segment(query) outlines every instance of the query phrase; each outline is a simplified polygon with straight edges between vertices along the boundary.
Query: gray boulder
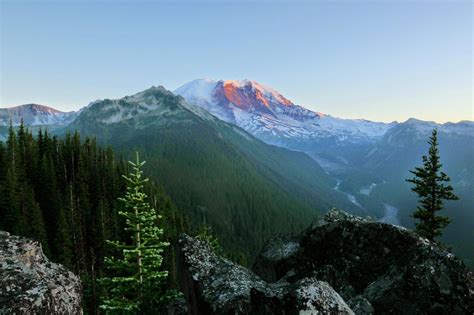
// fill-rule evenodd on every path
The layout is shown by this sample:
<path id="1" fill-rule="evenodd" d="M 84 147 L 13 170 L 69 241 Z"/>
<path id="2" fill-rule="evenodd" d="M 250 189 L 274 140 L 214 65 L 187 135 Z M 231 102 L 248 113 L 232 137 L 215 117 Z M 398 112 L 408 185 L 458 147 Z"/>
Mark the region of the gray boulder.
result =
<path id="1" fill-rule="evenodd" d="M 318 313 L 327 314 L 354 314 L 344 301 L 326 282 L 320 281 L 313 277 L 306 277 L 292 283 L 287 282 L 285 278 L 275 283 L 269 284 L 249 270 L 214 254 L 207 242 L 196 240 L 184 234 L 179 241 L 180 254 L 179 260 L 181 275 L 181 286 L 187 301 L 190 314 L 314 314 Z"/>
<path id="2" fill-rule="evenodd" d="M 445 249 L 405 228 L 358 217 L 333 209 L 324 216 L 314 222 L 310 228 L 297 237 L 277 237 L 266 244 L 256 260 L 252 270 L 269 283 L 276 283 L 283 278 L 290 283 L 296 283 L 302 279 L 312 277 L 330 284 L 344 299 L 357 314 L 386 313 L 421 314 L 474 314 L 474 276 L 461 261 Z M 290 247 L 294 250 L 280 250 Z"/>
<path id="3" fill-rule="evenodd" d="M 81 303 L 81 284 L 79 278 L 61 265 L 51 262 L 44 256 L 41 246 L 38 242 L 12 235 L 6 232 L 0 231 L 0 314 L 82 314 Z"/>

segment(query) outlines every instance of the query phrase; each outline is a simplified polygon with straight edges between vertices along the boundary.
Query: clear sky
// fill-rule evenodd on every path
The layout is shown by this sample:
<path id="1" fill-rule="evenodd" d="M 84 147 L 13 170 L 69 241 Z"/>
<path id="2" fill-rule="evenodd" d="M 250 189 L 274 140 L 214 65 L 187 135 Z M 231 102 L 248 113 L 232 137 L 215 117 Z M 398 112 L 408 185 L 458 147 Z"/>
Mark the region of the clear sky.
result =
<path id="1" fill-rule="evenodd" d="M 296 103 L 314 110 L 346 118 L 363 118 L 381 121 L 405 120 L 410 117 L 441 122 L 473 119 L 472 91 L 473 87 L 473 34 L 472 19 L 473 9 L 471 1 L 350 1 L 215 1 L 85 1 L 43 1 L 1 0 L 1 43 L 0 108 L 34 102 L 65 110 L 77 109 L 96 99 L 122 97 L 158 84 L 172 90 L 196 78 L 231 79 L 251 79 L 271 86 Z"/>

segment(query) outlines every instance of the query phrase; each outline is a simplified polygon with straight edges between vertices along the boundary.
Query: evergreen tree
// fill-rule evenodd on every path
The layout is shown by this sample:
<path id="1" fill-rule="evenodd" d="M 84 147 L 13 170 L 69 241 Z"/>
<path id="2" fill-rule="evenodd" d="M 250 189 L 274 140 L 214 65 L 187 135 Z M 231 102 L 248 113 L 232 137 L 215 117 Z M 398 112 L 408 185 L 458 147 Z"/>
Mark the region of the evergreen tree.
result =
<path id="1" fill-rule="evenodd" d="M 434 129 L 428 142 L 430 145 L 428 156 L 423 156 L 423 167 L 416 167 L 415 170 L 409 171 L 415 176 L 411 179 L 406 180 L 415 185 L 412 189 L 419 197 L 419 204 L 412 217 L 420 221 L 416 224 L 416 231 L 421 235 L 431 240 L 433 240 L 442 234 L 442 230 L 450 223 L 449 217 L 437 215 L 437 212 L 443 209 L 443 200 L 458 200 L 459 198 L 453 193 L 453 189 L 451 185 L 444 185 L 451 180 L 445 173 L 441 171 L 442 164 L 440 162 L 438 147 L 437 130 Z"/>
<path id="2" fill-rule="evenodd" d="M 19 235 L 27 235 L 27 224 L 25 220 L 25 216 L 22 214 L 20 205 L 21 201 L 20 191 L 21 193 L 18 171 L 19 166 L 18 159 L 19 155 L 17 134 L 16 134 L 10 121 L 9 134 L 6 144 L 5 167 L 6 173 L 4 181 L 0 187 L 2 195 L 1 199 L 4 216 L 2 219 L 2 228 Z"/>
<path id="3" fill-rule="evenodd" d="M 108 312 L 151 313 L 158 310 L 161 305 L 175 296 L 174 292 L 166 291 L 164 287 L 168 272 L 162 269 L 163 258 L 162 253 L 169 244 L 161 239 L 163 234 L 163 229 L 158 227 L 156 223 L 161 217 L 147 201 L 148 196 L 144 192 L 144 185 L 149 179 L 143 178 L 141 169 L 145 162 L 141 162 L 137 151 L 136 156 L 136 162 L 129 162 L 133 171 L 127 176 L 123 176 L 127 183 L 127 192 L 123 198 L 119 198 L 125 206 L 125 210 L 118 213 L 125 219 L 126 224 L 125 231 L 129 234 L 131 242 L 126 243 L 118 241 L 108 241 L 118 252 L 118 256 L 109 256 L 105 258 L 105 263 L 113 273 L 113 276 L 101 279 L 107 293 L 100 308 Z"/>
<path id="4" fill-rule="evenodd" d="M 94 139 L 87 138 L 82 141 L 78 133 L 68 134 L 62 139 L 52 135 L 45 129 L 39 129 L 37 137 L 33 137 L 31 130 L 20 124 L 17 128 L 10 125 L 8 136 L 5 142 L 0 142 L 0 230 L 8 231 L 14 234 L 34 238 L 41 242 L 45 254 L 52 260 L 63 264 L 81 277 L 84 285 L 84 309 L 86 313 L 97 314 L 99 293 L 96 279 L 105 276 L 104 257 L 111 255 L 111 249 L 105 246 L 105 239 L 126 240 L 128 236 L 123 233 L 124 221 L 119 220 L 118 209 L 123 209 L 123 204 L 117 198 L 125 193 L 126 186 L 120 175 L 127 173 L 127 165 L 121 159 L 116 161 L 111 147 L 104 149 L 97 145 Z M 148 201 L 163 217 L 161 224 L 166 224 L 167 228 L 163 237 L 175 241 L 184 228 L 183 221 L 176 207 L 165 194 L 152 183 L 148 182 L 143 189 L 151 197 Z M 170 287 L 177 287 L 176 273 L 173 267 L 174 251 L 168 247 L 161 255 L 167 258 L 162 268 L 170 271 L 166 285 Z"/>
<path id="5" fill-rule="evenodd" d="M 218 238 L 214 236 L 212 229 L 206 225 L 203 225 L 200 229 L 195 237 L 197 239 L 201 241 L 207 242 L 213 251 L 216 255 L 222 255 L 222 249 L 219 242 Z"/>

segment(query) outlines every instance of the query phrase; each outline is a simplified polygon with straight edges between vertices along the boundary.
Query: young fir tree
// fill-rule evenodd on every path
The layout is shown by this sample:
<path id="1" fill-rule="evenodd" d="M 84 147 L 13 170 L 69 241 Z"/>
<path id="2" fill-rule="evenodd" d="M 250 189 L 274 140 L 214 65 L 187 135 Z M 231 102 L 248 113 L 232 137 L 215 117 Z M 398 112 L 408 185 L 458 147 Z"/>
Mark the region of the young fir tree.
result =
<path id="1" fill-rule="evenodd" d="M 437 130 L 434 129 L 428 142 L 430 145 L 428 156 L 423 156 L 423 167 L 417 167 L 410 172 L 415 175 L 412 179 L 407 179 L 407 181 L 416 185 L 411 189 L 419 195 L 419 204 L 412 217 L 420 221 L 416 224 L 416 231 L 421 235 L 431 240 L 433 240 L 442 234 L 442 230 L 451 222 L 448 217 L 437 215 L 437 212 L 443 209 L 443 200 L 458 200 L 459 198 L 453 193 L 453 189 L 451 185 L 443 184 L 451 180 L 445 173 L 441 171 L 442 164 L 440 162 L 438 147 Z"/>
<path id="2" fill-rule="evenodd" d="M 218 239 L 213 233 L 212 228 L 208 227 L 207 225 L 203 225 L 200 229 L 195 237 L 197 239 L 201 241 L 207 242 L 215 254 L 220 256 L 223 252 Z"/>
<path id="3" fill-rule="evenodd" d="M 164 288 L 168 272 L 163 270 L 161 266 L 163 261 L 162 252 L 169 243 L 162 241 L 163 230 L 157 226 L 157 220 L 161 218 L 147 201 L 147 196 L 143 191 L 144 185 L 149 178 L 143 178 L 141 169 L 145 162 L 141 162 L 137 151 L 136 162 L 129 162 L 133 171 L 127 176 L 123 176 L 127 182 L 127 191 L 124 198 L 118 198 L 125 204 L 125 211 L 118 211 L 125 220 L 126 225 L 125 230 L 131 237 L 131 243 L 124 243 L 117 241 L 106 241 L 119 252 L 117 256 L 110 256 L 105 258 L 105 263 L 112 273 L 112 277 L 101 278 L 106 294 L 100 307 L 107 312 L 138 313 L 152 313 L 157 311 L 163 303 L 174 297 L 175 293 Z"/>

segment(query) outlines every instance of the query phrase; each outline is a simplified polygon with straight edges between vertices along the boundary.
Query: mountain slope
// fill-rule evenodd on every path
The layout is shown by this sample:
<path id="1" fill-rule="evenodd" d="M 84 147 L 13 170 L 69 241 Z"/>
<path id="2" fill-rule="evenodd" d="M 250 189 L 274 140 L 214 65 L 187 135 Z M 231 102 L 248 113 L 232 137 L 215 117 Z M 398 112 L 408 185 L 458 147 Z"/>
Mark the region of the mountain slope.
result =
<path id="1" fill-rule="evenodd" d="M 453 245 L 455 252 L 465 260 L 474 269 L 474 243 L 466 240 L 474 239 L 474 184 L 474 122 L 465 121 L 456 124 L 452 123 L 440 124 L 411 119 L 391 129 L 366 156 L 361 168 L 366 174 L 372 174 L 381 180 L 372 191 L 373 195 L 399 208 L 399 217 L 402 224 L 409 227 L 413 227 L 413 220 L 410 216 L 416 206 L 416 196 L 411 190 L 412 185 L 404 181 L 413 176 L 408 171 L 422 165 L 422 155 L 427 155 L 429 146 L 427 142 L 433 128 L 438 128 L 439 150 L 443 171 L 450 175 L 452 185 L 456 194 L 460 197 L 459 201 L 446 201 L 443 215 L 450 216 L 452 223 L 447 227 L 444 237 L 446 243 Z M 349 177 L 355 178 L 357 176 L 349 175 Z"/>
<path id="2" fill-rule="evenodd" d="M 461 196 L 461 201 L 447 204 L 447 210 L 453 221 L 446 231 L 446 242 L 453 244 L 459 256 L 470 259 L 474 268 L 474 249 L 466 239 L 472 239 L 474 230 L 472 212 L 474 205 L 474 171 L 472 162 L 474 158 L 474 130 L 472 121 L 441 124 L 411 119 L 403 123 L 382 124 L 363 120 L 346 120 L 310 111 L 293 103 L 273 89 L 252 81 L 227 81 L 195 80 L 175 91 L 189 101 L 177 98 L 162 88 L 153 88 L 119 100 L 104 100 L 91 103 L 71 126 L 122 147 L 127 153 L 138 144 L 152 155 L 158 152 L 172 152 L 156 157 L 156 161 L 170 167 L 166 178 L 172 190 L 179 191 L 180 186 L 171 175 L 186 169 L 189 174 L 189 185 L 196 186 L 203 182 L 203 173 L 209 173 L 206 183 L 221 183 L 226 175 L 216 176 L 219 171 L 232 169 L 235 156 L 240 159 L 234 175 L 239 176 L 248 172 L 265 179 L 259 184 L 268 186 L 269 191 L 279 191 L 279 198 L 289 198 L 302 209 L 326 209 L 333 204 L 350 211 L 373 216 L 381 221 L 411 227 L 414 221 L 409 216 L 416 204 L 416 199 L 405 180 L 410 175 L 408 171 L 421 163 L 421 157 L 427 150 L 426 141 L 432 128 L 438 128 L 440 136 L 440 151 L 445 170 L 452 178 L 454 189 Z M 196 197 L 188 202 L 189 196 L 181 192 L 175 195 L 189 209 L 196 209 L 200 197 Z M 230 200 L 226 193 L 220 193 L 221 186 L 208 186 L 195 193 L 199 196 L 217 191 L 222 200 Z M 316 160 L 317 164 L 309 160 L 306 155 L 266 145 L 253 138 L 250 133 L 267 143 L 304 152 Z M 235 202 L 239 204 L 235 182 L 225 187 Z M 9 127 L 0 125 L 0 141 L 4 140 Z M 192 210 L 201 221 L 208 220 L 205 214 Z M 219 206 L 228 209 L 230 204 L 215 203 L 213 212 Z M 151 169 L 164 179 L 163 171 Z M 200 156 L 199 163 L 187 157 Z M 240 173 L 241 164 L 245 164 L 246 172 Z M 243 184 L 250 186 L 248 175 Z M 181 182 L 187 182 L 188 178 L 182 175 Z M 212 169 L 214 164 L 222 169 Z M 226 124 L 215 117 L 231 123 Z M 50 130 L 58 125 L 49 125 Z M 209 168 L 205 172 L 198 168 Z M 249 133 L 233 125 L 240 126 Z"/>
<path id="3" fill-rule="evenodd" d="M 451 176 L 454 189 L 462 199 L 458 202 L 450 202 L 446 204 L 446 214 L 452 218 L 452 223 L 446 231 L 445 241 L 453 245 L 458 255 L 464 258 L 474 268 L 474 245 L 465 240 L 474 238 L 474 219 L 472 209 L 474 209 L 474 171 L 473 167 L 474 155 L 474 122 L 468 121 L 441 124 L 413 119 L 400 123 L 395 122 L 388 124 L 359 120 L 348 120 L 310 111 L 293 103 L 273 89 L 252 81 L 229 81 L 195 80 L 177 89 L 175 93 L 182 95 L 190 102 L 206 109 L 218 117 L 241 127 L 268 143 L 305 152 L 335 178 L 337 183 L 334 189 L 346 194 L 347 200 L 381 221 L 412 227 L 414 222 L 410 215 L 416 206 L 416 198 L 405 179 L 411 176 L 408 171 L 421 164 L 421 156 L 427 153 L 427 140 L 433 128 L 437 128 L 439 132 L 441 160 L 444 164 L 444 170 Z"/>
<path id="4" fill-rule="evenodd" d="M 305 154 L 267 145 L 239 128 L 221 121 L 200 108 L 189 105 L 184 100 L 161 87 L 153 87 L 142 92 L 117 100 L 105 100 L 95 102 L 83 110 L 76 120 L 64 130 L 77 130 L 82 134 L 96 136 L 99 141 L 110 144 L 127 155 L 136 150 L 143 152 L 148 162 L 146 172 L 163 186 L 165 190 L 196 226 L 204 222 L 212 226 L 226 248 L 236 253 L 255 254 L 259 247 L 271 234 L 301 230 L 315 215 L 335 206 L 357 210 L 337 192 L 332 189 L 334 182 L 314 161 Z"/>
<path id="5" fill-rule="evenodd" d="M 223 120 L 237 125 L 263 140 L 269 143 L 300 150 L 309 150 L 316 145 L 342 142 L 353 143 L 361 143 L 372 142 L 382 136 L 392 125 L 359 119 L 355 120 L 343 119 L 320 113 L 314 112 L 303 107 L 295 104 L 273 89 L 254 81 L 240 81 L 224 80 L 216 81 L 205 79 L 199 79 L 186 84 L 173 92 L 182 96 L 190 103 L 201 107 Z"/>
<path id="6" fill-rule="evenodd" d="M 9 126 L 11 121 L 13 126 L 18 126 L 23 119 L 25 125 L 31 126 L 48 125 L 67 125 L 77 116 L 77 112 L 63 112 L 44 105 L 32 104 L 28 104 L 7 108 L 0 108 L 0 126 Z"/>

